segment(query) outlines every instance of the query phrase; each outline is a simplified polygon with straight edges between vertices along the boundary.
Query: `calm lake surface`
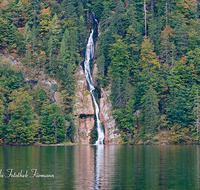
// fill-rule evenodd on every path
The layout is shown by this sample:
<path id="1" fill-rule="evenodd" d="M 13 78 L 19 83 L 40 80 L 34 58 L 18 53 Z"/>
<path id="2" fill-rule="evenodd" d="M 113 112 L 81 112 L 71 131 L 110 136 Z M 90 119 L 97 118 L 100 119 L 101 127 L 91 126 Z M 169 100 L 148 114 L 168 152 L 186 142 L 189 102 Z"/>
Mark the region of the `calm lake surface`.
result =
<path id="1" fill-rule="evenodd" d="M 0 190 L 21 190 L 32 189 L 36 190 L 51 189 L 70 189 L 68 190 L 76 189 L 80 190 L 97 189 L 109 189 L 124 190 L 128 189 L 149 190 L 193 190 L 200 189 L 200 146 L 113 146 L 106 146 L 100 145 L 98 146 L 41 146 L 43 147 L 36 146 L 24 147 L 26 146 L 14 147 L 0 147 Z"/>

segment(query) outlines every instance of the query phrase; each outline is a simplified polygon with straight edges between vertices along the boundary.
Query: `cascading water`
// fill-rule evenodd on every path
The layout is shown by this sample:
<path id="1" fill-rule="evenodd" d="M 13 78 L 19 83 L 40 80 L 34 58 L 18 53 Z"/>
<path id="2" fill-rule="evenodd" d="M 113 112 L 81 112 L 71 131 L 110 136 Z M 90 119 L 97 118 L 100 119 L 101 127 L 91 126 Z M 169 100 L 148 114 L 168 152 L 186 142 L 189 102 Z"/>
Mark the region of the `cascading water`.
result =
<path id="1" fill-rule="evenodd" d="M 90 60 L 93 58 L 94 54 L 94 49 L 93 34 L 96 27 L 97 25 L 98 27 L 98 22 L 96 18 L 95 17 L 93 10 L 92 13 L 93 17 L 95 25 L 95 26 L 91 31 L 88 41 L 86 49 L 84 65 L 84 70 L 85 76 L 89 86 L 89 91 L 91 92 L 93 100 L 95 106 L 95 110 L 97 125 L 98 139 L 95 144 L 103 144 L 104 138 L 104 134 L 102 126 L 100 122 L 99 115 L 99 107 L 97 103 L 96 99 L 94 95 L 94 89 L 95 89 L 93 85 L 93 80 L 91 75 L 90 66 Z"/>

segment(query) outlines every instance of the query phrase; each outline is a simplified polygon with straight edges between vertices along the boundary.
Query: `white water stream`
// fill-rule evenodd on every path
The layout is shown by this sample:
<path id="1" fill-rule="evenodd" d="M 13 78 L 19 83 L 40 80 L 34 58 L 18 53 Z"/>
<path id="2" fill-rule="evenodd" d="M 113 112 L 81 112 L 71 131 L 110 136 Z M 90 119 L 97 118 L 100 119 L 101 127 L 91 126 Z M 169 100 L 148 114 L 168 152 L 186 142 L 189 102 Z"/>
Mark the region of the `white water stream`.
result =
<path id="1" fill-rule="evenodd" d="M 90 60 L 93 58 L 94 54 L 94 44 L 93 37 L 94 29 L 91 29 L 91 32 L 88 41 L 86 49 L 84 65 L 84 70 L 85 76 L 89 86 L 89 91 L 91 92 L 93 100 L 95 107 L 96 121 L 97 125 L 98 139 L 95 144 L 97 145 L 99 144 L 103 144 L 104 138 L 104 134 L 102 126 L 100 122 L 99 115 L 99 107 L 97 103 L 96 99 L 94 95 L 94 89 L 95 89 L 93 85 L 93 80 L 91 75 L 90 66 Z M 94 19 L 95 23 L 98 27 L 98 22 L 95 17 Z"/>

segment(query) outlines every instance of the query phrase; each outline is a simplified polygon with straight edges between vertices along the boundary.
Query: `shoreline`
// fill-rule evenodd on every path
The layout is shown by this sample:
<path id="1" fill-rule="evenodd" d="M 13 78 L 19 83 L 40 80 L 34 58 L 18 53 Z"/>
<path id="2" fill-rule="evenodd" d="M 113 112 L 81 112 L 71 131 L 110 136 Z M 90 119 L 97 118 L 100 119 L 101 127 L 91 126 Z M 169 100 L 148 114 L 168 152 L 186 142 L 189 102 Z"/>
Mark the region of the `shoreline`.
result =
<path id="1" fill-rule="evenodd" d="M 103 144 L 106 146 L 170 146 L 175 145 L 175 146 L 179 145 L 183 146 L 192 145 L 200 145 L 200 142 L 199 144 L 195 143 L 190 143 L 192 144 L 187 143 L 173 144 L 161 143 L 163 144 L 153 144 L 141 143 L 143 144 L 139 143 L 140 144 L 136 143 L 138 144 Z M 25 145 L 0 145 L 2 147 L 13 146 L 11 147 L 26 146 L 45 146 L 43 147 L 48 146 L 97 146 L 94 144 L 87 144 L 71 143 L 67 143 L 65 144 L 59 143 L 57 144 L 41 144 Z"/>

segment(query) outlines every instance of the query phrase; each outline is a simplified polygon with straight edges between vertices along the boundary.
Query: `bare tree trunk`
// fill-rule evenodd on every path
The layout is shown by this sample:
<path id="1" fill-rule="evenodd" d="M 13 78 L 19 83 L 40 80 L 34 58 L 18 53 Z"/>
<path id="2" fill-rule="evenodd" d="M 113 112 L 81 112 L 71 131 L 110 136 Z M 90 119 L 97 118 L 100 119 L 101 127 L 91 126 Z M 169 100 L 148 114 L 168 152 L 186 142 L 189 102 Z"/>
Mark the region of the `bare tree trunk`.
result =
<path id="1" fill-rule="evenodd" d="M 35 45 L 34 41 L 35 43 L 35 27 L 36 15 L 36 11 L 35 6 L 34 4 L 33 17 L 33 23 L 32 34 L 33 40 L 32 44 L 33 42 L 32 46 L 33 45 L 32 49 L 33 47 L 33 51 L 32 55 L 34 56 L 34 51 Z"/>
<path id="2" fill-rule="evenodd" d="M 127 7 L 129 3 L 129 0 L 126 0 L 125 3 L 126 8 Z"/>
<path id="3" fill-rule="evenodd" d="M 168 11 L 167 4 L 167 0 L 166 2 L 166 25 L 168 22 Z"/>
<path id="4" fill-rule="evenodd" d="M 166 55 L 166 62 L 168 65 L 168 51 L 167 42 L 168 44 L 167 39 L 167 33 L 166 35 L 167 31 L 165 31 L 165 47 L 166 53 L 165 51 Z"/>
<path id="5" fill-rule="evenodd" d="M 145 19 L 144 17 L 145 21 L 145 36 L 147 36 L 147 30 L 146 17 L 146 4 L 145 0 L 144 1 L 144 7 Z"/>

